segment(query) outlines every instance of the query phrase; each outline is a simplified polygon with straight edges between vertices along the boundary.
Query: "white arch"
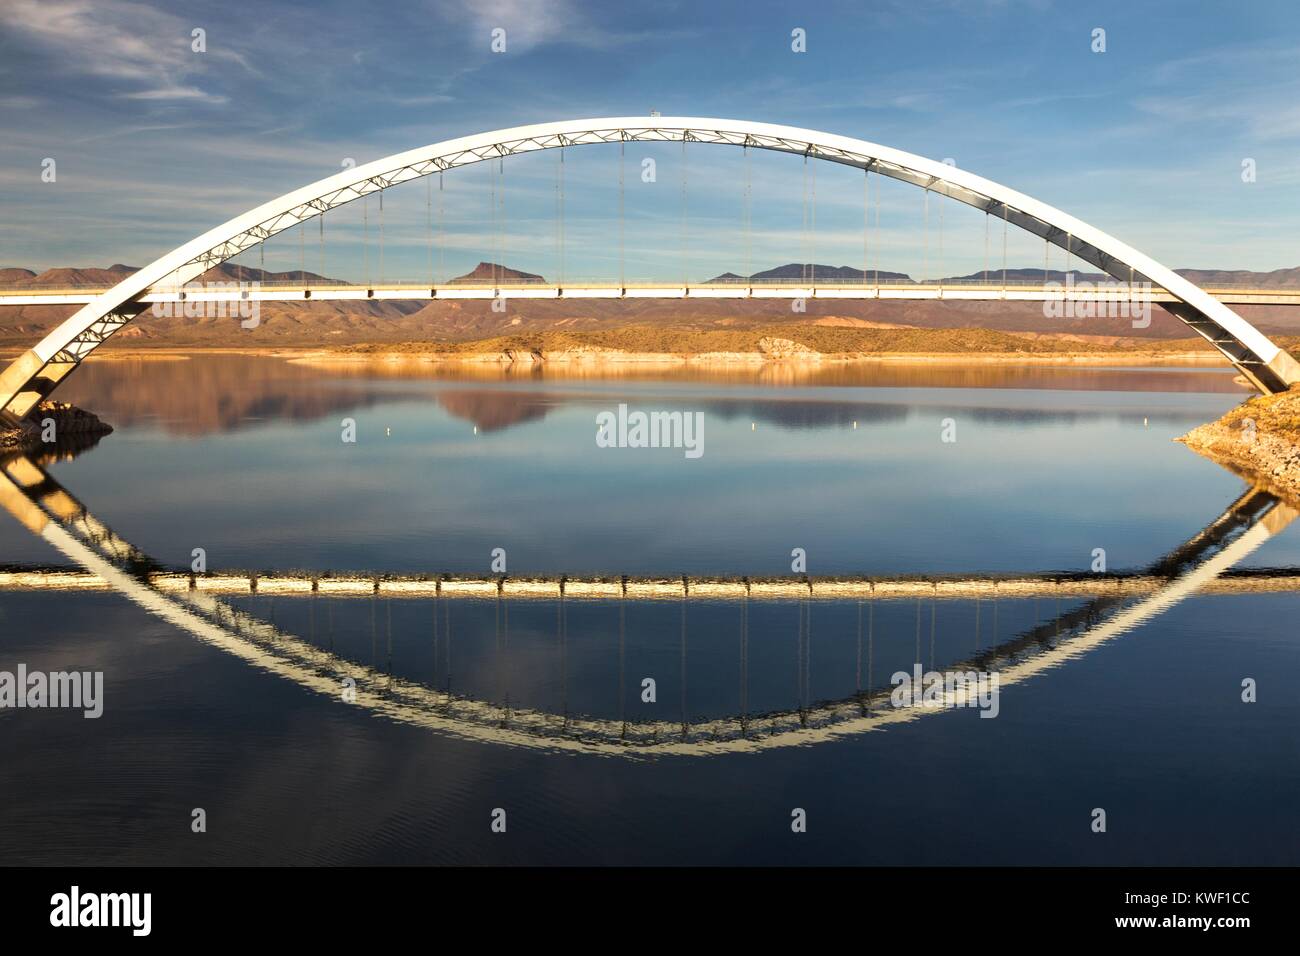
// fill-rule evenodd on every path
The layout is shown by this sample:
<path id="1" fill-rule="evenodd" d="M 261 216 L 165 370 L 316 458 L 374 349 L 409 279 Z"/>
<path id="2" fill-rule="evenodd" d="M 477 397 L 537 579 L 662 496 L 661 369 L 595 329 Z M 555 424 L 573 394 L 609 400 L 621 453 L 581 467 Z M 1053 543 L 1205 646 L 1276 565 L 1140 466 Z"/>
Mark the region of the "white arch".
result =
<path id="1" fill-rule="evenodd" d="M 203 234 L 154 261 L 76 312 L 0 374 L 0 410 L 10 418 L 22 417 L 74 369 L 85 356 L 144 309 L 136 298 L 169 276 L 179 285 L 282 231 L 371 192 L 454 167 L 503 156 L 565 146 L 626 141 L 701 142 L 744 146 L 800 154 L 856 167 L 917 185 L 984 210 L 1059 246 L 1122 281 L 1151 282 L 1179 299 L 1169 310 L 1213 344 L 1263 392 L 1281 391 L 1300 378 L 1300 365 L 1246 320 L 1181 276 L 1111 236 L 1049 205 L 966 171 L 916 155 L 858 139 L 798 128 L 746 121 L 690 117 L 621 117 L 562 121 L 506 129 L 439 142 L 349 169 L 271 200 Z"/>

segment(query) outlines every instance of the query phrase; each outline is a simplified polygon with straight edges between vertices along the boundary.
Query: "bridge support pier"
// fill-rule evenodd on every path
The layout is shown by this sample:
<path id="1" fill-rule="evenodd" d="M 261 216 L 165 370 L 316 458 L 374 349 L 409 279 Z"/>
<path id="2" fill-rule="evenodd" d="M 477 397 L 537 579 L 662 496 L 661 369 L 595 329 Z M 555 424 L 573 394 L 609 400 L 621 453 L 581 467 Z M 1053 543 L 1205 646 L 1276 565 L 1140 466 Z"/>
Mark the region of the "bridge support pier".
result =
<path id="1" fill-rule="evenodd" d="M 1279 383 L 1286 386 L 1275 390 L 1280 391 L 1287 390 L 1300 382 L 1300 363 L 1285 349 L 1280 349 L 1276 356 L 1264 366 L 1277 378 Z"/>
<path id="2" fill-rule="evenodd" d="M 1165 310 L 1182 321 L 1216 348 L 1262 394 L 1275 394 L 1288 391 L 1290 387 L 1300 381 L 1300 363 L 1286 350 L 1274 345 L 1276 353 L 1266 361 L 1256 352 L 1204 312 L 1187 302 L 1163 304 Z"/>
<path id="3" fill-rule="evenodd" d="M 34 350 L 28 350 L 0 373 L 0 400 L 5 401 L 0 407 L 0 420 L 5 424 L 18 425 L 38 403 L 53 390 L 54 386 L 66 375 L 66 371 L 51 383 L 47 376 L 41 375 L 47 364 Z M 49 387 L 43 388 L 48 381 Z"/>

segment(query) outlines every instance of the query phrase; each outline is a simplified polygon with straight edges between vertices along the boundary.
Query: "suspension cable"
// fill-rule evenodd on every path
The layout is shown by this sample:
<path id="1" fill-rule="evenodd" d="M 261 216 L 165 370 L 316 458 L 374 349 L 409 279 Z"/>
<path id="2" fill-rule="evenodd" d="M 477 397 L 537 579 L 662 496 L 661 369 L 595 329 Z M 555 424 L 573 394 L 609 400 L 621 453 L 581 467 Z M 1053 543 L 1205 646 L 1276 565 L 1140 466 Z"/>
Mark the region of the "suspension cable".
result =
<path id="1" fill-rule="evenodd" d="M 384 283 L 385 275 L 385 260 L 384 256 L 385 246 L 384 211 L 384 190 L 382 186 L 379 191 L 379 277 L 381 287 Z"/>
<path id="2" fill-rule="evenodd" d="M 752 283 L 752 196 L 751 161 L 747 143 L 743 147 L 744 155 L 745 177 L 744 208 L 745 232 L 745 276 L 747 284 Z"/>
<path id="3" fill-rule="evenodd" d="M 985 234 L 984 243 L 983 270 L 981 276 L 981 283 L 987 285 L 989 277 L 989 255 L 990 233 L 990 215 L 986 207 Z"/>
<path id="4" fill-rule="evenodd" d="M 800 283 L 806 285 L 808 280 L 808 242 L 807 233 L 808 211 L 808 159 L 806 150 L 803 156 L 802 181 L 802 197 L 800 243 Z"/>
<path id="5" fill-rule="evenodd" d="M 620 290 L 625 292 L 626 288 L 625 259 L 625 147 L 626 141 L 623 134 L 620 135 L 619 172 L 618 176 L 619 188 L 619 274 Z"/>
<path id="6" fill-rule="evenodd" d="M 687 134 L 683 133 L 681 156 L 681 231 L 680 240 L 681 248 L 683 288 L 689 288 L 688 256 L 689 252 L 689 241 L 687 221 L 687 188 L 688 179 Z"/>
<path id="7" fill-rule="evenodd" d="M 875 232 L 877 239 L 875 247 L 875 266 L 874 283 L 878 292 L 879 286 L 879 276 L 880 252 L 881 246 L 880 235 L 881 192 L 883 183 L 878 177 L 875 199 Z"/>
<path id="8" fill-rule="evenodd" d="M 563 282 L 560 269 L 561 251 L 561 237 L 560 168 L 560 159 L 563 153 L 563 146 L 557 152 L 555 163 L 554 200 L 553 233 L 553 254 L 555 274 L 555 280 L 559 287 L 563 287 Z"/>
<path id="9" fill-rule="evenodd" d="M 855 679 L 855 694 L 860 696 L 861 692 L 862 636 L 862 600 L 857 601 L 856 656 Z"/>
<path id="10" fill-rule="evenodd" d="M 371 288 L 371 278 L 368 239 L 369 235 L 368 228 L 368 193 L 363 198 L 363 255 L 367 289 Z"/>
<path id="11" fill-rule="evenodd" d="M 432 178 L 425 175 L 426 189 L 426 223 L 427 245 L 427 258 L 429 283 L 431 290 L 436 283 L 433 266 L 433 230 L 432 207 Z"/>
<path id="12" fill-rule="evenodd" d="M 438 241 L 439 255 L 439 262 L 438 277 L 446 276 L 445 263 L 445 250 L 446 246 L 444 188 L 443 178 L 445 173 L 440 170 L 439 177 L 438 206 L 438 223 L 439 237 Z"/>
<path id="13" fill-rule="evenodd" d="M 561 144 L 559 162 L 559 182 L 560 226 L 559 230 L 560 242 L 560 274 L 561 288 L 564 284 L 567 264 L 566 255 L 566 234 L 565 211 L 566 200 L 565 193 L 565 148 Z"/>
<path id="14" fill-rule="evenodd" d="M 929 278 L 929 262 L 928 258 L 929 244 L 929 192 L 930 188 L 928 183 L 924 189 L 923 238 L 923 259 L 922 284 L 927 283 Z"/>
<path id="15" fill-rule="evenodd" d="M 325 264 L 324 229 L 325 212 L 323 210 L 318 217 L 318 224 L 319 262 L 320 274 L 322 278 L 326 275 Z"/>
<path id="16" fill-rule="evenodd" d="M 499 161 L 498 171 L 499 175 L 500 233 L 500 240 L 498 248 L 498 253 L 500 257 L 500 264 L 499 274 L 500 278 L 504 278 L 504 271 L 507 267 L 505 262 L 509 257 L 508 212 L 504 171 L 504 156 Z"/>
<path id="17" fill-rule="evenodd" d="M 938 202 L 939 214 L 938 264 L 938 274 L 937 279 L 942 293 L 944 274 L 944 210 L 945 204 L 941 198 Z"/>
<path id="18" fill-rule="evenodd" d="M 815 163 L 810 166 L 812 171 L 811 180 L 810 234 L 810 286 L 815 286 L 816 280 L 815 273 L 816 263 L 816 179 L 817 167 Z"/>
<path id="19" fill-rule="evenodd" d="M 490 200 L 490 217 L 491 239 L 490 244 L 492 264 L 490 272 L 494 294 L 498 283 L 497 271 L 498 267 L 498 240 L 497 203 L 496 196 L 498 167 L 489 162 Z"/>
<path id="20" fill-rule="evenodd" d="M 869 166 L 864 165 L 864 190 L 863 194 L 864 212 L 863 247 L 863 259 L 862 282 L 864 286 L 866 285 L 869 257 L 869 245 L 868 241 L 869 227 L 870 194 L 869 189 Z"/>
<path id="21" fill-rule="evenodd" d="M 1004 227 L 1002 243 L 1002 281 L 1003 293 L 1005 297 L 1007 282 L 1007 248 L 1008 226 L 1008 206 L 1003 202 L 1004 223 Z"/>

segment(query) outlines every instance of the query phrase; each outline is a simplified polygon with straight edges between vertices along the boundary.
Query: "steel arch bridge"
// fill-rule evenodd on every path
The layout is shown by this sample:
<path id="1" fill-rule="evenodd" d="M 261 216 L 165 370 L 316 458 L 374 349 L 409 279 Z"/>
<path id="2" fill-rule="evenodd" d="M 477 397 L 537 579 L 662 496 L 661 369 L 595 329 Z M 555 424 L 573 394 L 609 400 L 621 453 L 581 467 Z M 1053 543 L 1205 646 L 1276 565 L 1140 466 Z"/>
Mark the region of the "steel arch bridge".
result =
<path id="1" fill-rule="evenodd" d="M 0 374 L 0 415 L 12 421 L 24 417 L 59 385 L 94 349 L 148 308 L 141 298 L 166 278 L 179 286 L 285 230 L 352 201 L 399 184 L 469 164 L 522 153 L 580 145 L 625 142 L 695 142 L 771 150 L 834 162 L 902 181 L 969 205 L 1056 245 L 1123 283 L 1149 283 L 1164 290 L 1173 300 L 1164 306 L 1222 353 L 1260 392 L 1281 392 L 1300 379 L 1300 363 L 1230 308 L 1175 272 L 1107 234 L 1045 203 L 956 167 L 863 140 L 806 129 L 739 120 L 687 117 L 621 117 L 571 120 L 504 129 L 440 142 L 352 168 L 278 197 L 232 219 L 164 255 L 82 307 Z"/>

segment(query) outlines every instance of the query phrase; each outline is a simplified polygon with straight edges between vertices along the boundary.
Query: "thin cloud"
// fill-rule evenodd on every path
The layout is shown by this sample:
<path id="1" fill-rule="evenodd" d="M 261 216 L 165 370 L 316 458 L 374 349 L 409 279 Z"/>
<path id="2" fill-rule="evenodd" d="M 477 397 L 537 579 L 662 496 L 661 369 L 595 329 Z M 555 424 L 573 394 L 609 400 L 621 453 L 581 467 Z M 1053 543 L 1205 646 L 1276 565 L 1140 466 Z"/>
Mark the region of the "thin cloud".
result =
<path id="1" fill-rule="evenodd" d="M 159 100 L 185 100 L 198 101 L 216 104 L 224 104 L 230 100 L 225 95 L 213 94 L 193 86 L 169 86 L 161 88 L 118 94 L 120 98 L 132 100 L 154 101 Z"/>
<path id="2" fill-rule="evenodd" d="M 130 99 L 225 102 L 225 98 L 200 89 L 184 78 L 203 71 L 207 59 L 237 63 L 250 72 L 255 72 L 245 57 L 226 47 L 199 54 L 191 50 L 193 24 L 143 4 L 116 0 L 7 0 L 0 7 L 0 26 L 27 38 L 33 45 L 55 53 L 53 69 L 84 73 L 143 87 L 118 94 Z"/>
<path id="3" fill-rule="evenodd" d="M 687 35 L 681 30 L 615 30 L 598 23 L 572 0 L 435 0 L 434 7 L 449 21 L 470 24 L 470 34 L 481 40 L 483 49 L 488 50 L 494 29 L 504 29 L 508 52 L 522 52 L 550 44 L 565 44 L 594 48 L 610 48 L 654 38 L 665 39 Z"/>

